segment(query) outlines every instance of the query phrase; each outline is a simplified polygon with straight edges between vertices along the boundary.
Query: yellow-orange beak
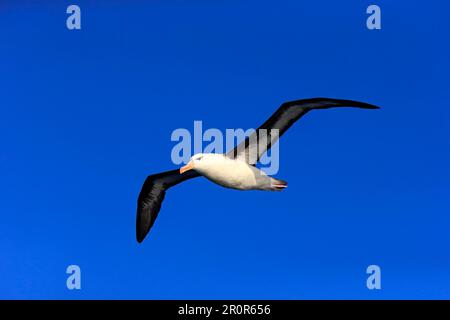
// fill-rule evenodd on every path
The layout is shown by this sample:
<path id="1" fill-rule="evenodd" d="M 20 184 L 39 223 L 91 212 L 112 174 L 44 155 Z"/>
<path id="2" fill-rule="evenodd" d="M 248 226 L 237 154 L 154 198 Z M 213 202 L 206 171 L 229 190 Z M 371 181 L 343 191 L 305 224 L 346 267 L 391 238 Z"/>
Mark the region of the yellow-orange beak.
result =
<path id="1" fill-rule="evenodd" d="M 192 169 L 193 169 L 194 165 L 194 164 L 191 160 L 189 163 L 184 166 L 180 168 L 180 174 L 184 174 L 183 173 Z"/>

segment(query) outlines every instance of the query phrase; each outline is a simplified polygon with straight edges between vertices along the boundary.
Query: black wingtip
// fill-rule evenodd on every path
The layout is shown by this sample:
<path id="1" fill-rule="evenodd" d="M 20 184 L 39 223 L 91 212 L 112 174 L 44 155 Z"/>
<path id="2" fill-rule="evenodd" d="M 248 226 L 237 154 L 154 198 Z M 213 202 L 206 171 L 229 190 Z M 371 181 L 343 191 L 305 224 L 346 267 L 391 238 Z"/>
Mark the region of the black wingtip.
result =
<path id="1" fill-rule="evenodd" d="M 136 239 L 138 243 L 142 243 L 147 236 L 150 231 L 152 224 L 153 224 L 150 217 L 149 216 L 144 214 L 143 209 L 139 210 L 137 215 L 136 232 Z"/>
<path id="2" fill-rule="evenodd" d="M 142 243 L 145 237 L 146 236 L 142 236 L 138 234 L 136 235 L 136 239 L 138 243 Z"/>
<path id="3" fill-rule="evenodd" d="M 333 104 L 335 106 L 341 106 L 346 107 L 344 106 L 350 107 L 354 107 L 366 109 L 380 109 L 380 107 L 375 105 L 363 102 L 353 100 L 341 99 L 340 99 L 318 98 L 324 100 L 324 102 L 329 102 Z"/>
<path id="4" fill-rule="evenodd" d="M 353 105 L 349 105 L 351 106 L 360 107 L 360 108 L 369 109 L 380 109 L 380 107 L 375 105 L 370 104 L 361 102 L 359 102 L 353 101 L 357 103 Z"/>
<path id="5" fill-rule="evenodd" d="M 321 97 L 306 99 L 291 101 L 283 103 L 282 107 L 288 108 L 296 106 L 300 106 L 306 108 L 306 110 L 323 109 L 338 107 L 353 107 L 367 109 L 381 109 L 377 106 L 372 104 L 353 100 L 340 99 Z"/>
<path id="6" fill-rule="evenodd" d="M 147 214 L 143 208 L 143 204 L 141 199 L 139 199 L 138 204 L 137 216 L 136 221 L 136 239 L 138 243 L 142 243 L 146 237 L 150 230 L 151 224 L 151 217 Z"/>
<path id="7" fill-rule="evenodd" d="M 137 223 L 136 238 L 136 239 L 138 243 L 142 243 L 145 238 L 147 234 L 145 231 L 144 233 L 142 229 L 141 231 L 141 226 L 139 222 Z"/>

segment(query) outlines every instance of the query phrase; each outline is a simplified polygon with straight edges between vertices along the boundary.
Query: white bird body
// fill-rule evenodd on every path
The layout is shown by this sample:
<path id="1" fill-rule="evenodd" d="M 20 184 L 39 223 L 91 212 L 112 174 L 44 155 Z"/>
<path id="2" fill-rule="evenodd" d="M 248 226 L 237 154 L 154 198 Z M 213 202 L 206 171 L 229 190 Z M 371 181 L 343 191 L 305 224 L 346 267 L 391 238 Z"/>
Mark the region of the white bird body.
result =
<path id="1" fill-rule="evenodd" d="M 211 181 L 224 187 L 241 190 L 269 190 L 276 191 L 281 190 L 287 186 L 286 182 L 267 176 L 265 173 L 254 166 L 250 165 L 244 161 L 237 159 L 232 159 L 222 154 L 197 154 L 192 157 L 190 162 L 183 168 L 185 168 L 182 172 L 193 169 Z"/>

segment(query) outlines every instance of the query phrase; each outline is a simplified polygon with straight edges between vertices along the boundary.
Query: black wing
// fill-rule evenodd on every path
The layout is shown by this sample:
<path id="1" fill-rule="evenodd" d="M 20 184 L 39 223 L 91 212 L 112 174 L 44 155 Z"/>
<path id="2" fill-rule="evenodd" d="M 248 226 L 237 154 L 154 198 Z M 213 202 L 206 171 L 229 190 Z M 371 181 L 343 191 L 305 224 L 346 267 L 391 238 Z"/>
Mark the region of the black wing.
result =
<path id="1" fill-rule="evenodd" d="M 245 161 L 250 164 L 255 164 L 266 151 L 298 120 L 304 115 L 311 110 L 318 109 L 325 109 L 337 107 L 352 107 L 368 109 L 379 109 L 379 107 L 366 103 L 356 101 L 325 98 L 314 98 L 299 100 L 283 103 L 275 113 L 263 124 L 254 132 L 236 147 L 227 153 L 227 156 L 234 159 L 240 159 Z"/>
<path id="2" fill-rule="evenodd" d="M 148 176 L 143 185 L 138 198 L 136 228 L 136 236 L 139 243 L 143 241 L 153 225 L 159 213 L 167 189 L 189 179 L 199 176 L 199 174 L 193 170 L 180 174 L 178 169 L 164 172 Z"/>

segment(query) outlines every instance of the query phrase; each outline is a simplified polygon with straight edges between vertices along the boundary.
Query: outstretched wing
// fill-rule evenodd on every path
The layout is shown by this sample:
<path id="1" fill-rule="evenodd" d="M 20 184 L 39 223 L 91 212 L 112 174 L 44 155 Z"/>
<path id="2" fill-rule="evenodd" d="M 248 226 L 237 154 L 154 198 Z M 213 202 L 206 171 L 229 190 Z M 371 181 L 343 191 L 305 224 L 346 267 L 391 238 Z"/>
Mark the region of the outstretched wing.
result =
<path id="1" fill-rule="evenodd" d="M 149 232 L 157 217 L 167 189 L 189 179 L 199 176 L 199 174 L 193 170 L 180 174 L 178 169 L 164 172 L 148 176 L 143 185 L 138 198 L 136 228 L 136 234 L 137 240 L 140 244 Z"/>
<path id="2" fill-rule="evenodd" d="M 225 154 L 230 158 L 243 160 L 250 164 L 256 164 L 260 158 L 294 123 L 311 110 L 318 109 L 325 109 L 337 107 L 352 107 L 368 109 L 379 109 L 379 107 L 366 103 L 356 101 L 348 100 L 324 98 L 307 99 L 299 100 L 283 103 L 273 115 L 253 133 L 237 146 Z"/>

